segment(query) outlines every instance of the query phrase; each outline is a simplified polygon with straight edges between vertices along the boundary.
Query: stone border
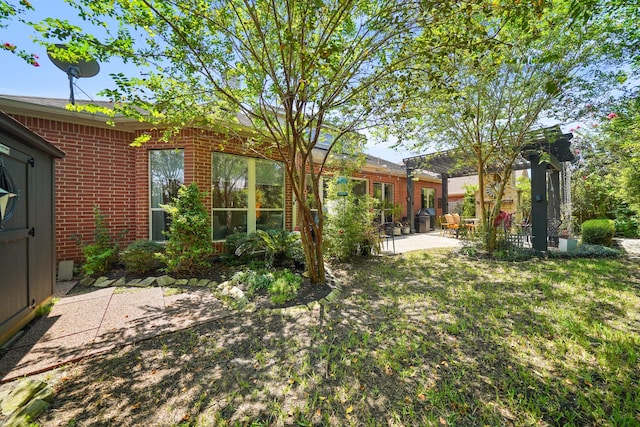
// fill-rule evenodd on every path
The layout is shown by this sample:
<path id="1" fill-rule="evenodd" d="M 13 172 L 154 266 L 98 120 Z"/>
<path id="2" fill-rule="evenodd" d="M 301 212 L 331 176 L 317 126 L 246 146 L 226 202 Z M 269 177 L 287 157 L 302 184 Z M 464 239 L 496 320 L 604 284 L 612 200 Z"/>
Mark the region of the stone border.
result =
<path id="1" fill-rule="evenodd" d="M 9 427 L 28 426 L 43 412 L 54 402 L 54 391 L 52 387 L 45 382 L 33 379 L 27 378 L 16 382 L 16 384 L 8 383 L 0 387 L 0 416 L 7 417 L 2 426 Z"/>
<path id="2" fill-rule="evenodd" d="M 103 276 L 96 278 L 86 277 L 79 280 L 79 284 L 86 287 L 91 286 L 99 288 L 114 287 L 135 287 L 139 288 L 160 287 L 190 287 L 207 288 L 223 302 L 235 310 L 254 311 L 243 291 L 230 283 L 230 280 L 220 283 L 206 279 L 176 279 L 168 275 L 156 277 L 152 276 L 142 279 L 127 280 L 123 277 L 119 279 L 113 279 Z M 322 306 L 330 304 L 340 297 L 343 291 L 342 285 L 336 279 L 330 269 L 325 266 L 327 286 L 333 288 L 329 294 L 319 300 L 307 304 L 282 308 L 266 309 L 271 312 L 290 315 L 294 315 L 301 311 L 315 310 Z"/>

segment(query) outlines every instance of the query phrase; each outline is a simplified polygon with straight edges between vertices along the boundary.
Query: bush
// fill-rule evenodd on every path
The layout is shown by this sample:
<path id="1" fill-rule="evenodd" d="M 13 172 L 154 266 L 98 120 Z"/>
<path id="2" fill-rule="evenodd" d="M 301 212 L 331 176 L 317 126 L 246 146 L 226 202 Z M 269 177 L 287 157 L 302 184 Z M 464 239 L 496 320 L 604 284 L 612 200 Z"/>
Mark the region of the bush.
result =
<path id="1" fill-rule="evenodd" d="M 604 219 L 594 219 L 586 221 L 582 224 L 582 243 L 598 245 L 611 246 L 615 232 L 614 220 Z"/>
<path id="2" fill-rule="evenodd" d="M 636 212 L 625 205 L 620 205 L 616 211 L 615 226 L 617 234 L 627 238 L 635 238 L 640 237 L 640 217 Z"/>
<path id="3" fill-rule="evenodd" d="M 102 274 L 111 268 L 112 265 L 118 261 L 118 244 L 112 237 L 109 231 L 105 216 L 101 213 L 100 209 L 97 205 L 93 207 L 94 219 L 94 243 L 88 244 L 82 246 L 82 251 L 85 258 L 85 262 L 82 266 L 83 272 L 88 275 Z"/>
<path id="4" fill-rule="evenodd" d="M 286 265 L 291 261 L 297 264 L 304 263 L 304 252 L 301 245 L 299 234 L 289 232 L 285 230 L 258 230 L 254 233 L 247 234 L 242 237 L 236 237 L 235 236 L 226 240 L 227 248 L 232 249 L 234 254 L 241 257 L 253 257 L 257 255 L 263 257 L 267 266 L 279 266 Z"/>
<path id="5" fill-rule="evenodd" d="M 323 232 L 323 236 L 327 256 L 338 259 L 340 261 L 345 262 L 350 260 L 357 255 L 369 255 L 379 248 L 378 234 L 373 224 L 373 199 L 368 196 L 356 196 L 353 190 L 354 183 L 344 184 L 347 188 L 347 196 L 337 196 L 337 190 L 335 182 L 329 185 L 329 203 L 331 207 L 328 212 Z"/>
<path id="6" fill-rule="evenodd" d="M 183 186 L 179 189 L 177 197 L 171 205 L 163 205 L 171 218 L 164 260 L 169 272 L 182 273 L 194 273 L 210 267 L 209 261 L 212 251 L 210 218 L 204 207 L 201 194 L 196 184 L 192 183 L 188 186 Z"/>
<path id="7" fill-rule="evenodd" d="M 251 295 L 258 291 L 266 290 L 270 297 L 270 300 L 275 304 L 282 304 L 295 298 L 302 282 L 302 278 L 287 269 L 271 272 L 264 270 L 250 270 L 236 273 L 232 278 L 230 282 L 237 286 L 241 284 L 245 285 L 249 295 Z"/>
<path id="8" fill-rule="evenodd" d="M 549 258 L 561 258 L 565 259 L 570 258 L 609 258 L 621 256 L 622 252 L 616 249 L 599 245 L 585 244 L 581 244 L 574 250 L 566 252 L 554 251 L 548 252 Z"/>
<path id="9" fill-rule="evenodd" d="M 129 245 L 125 250 L 120 253 L 120 259 L 128 272 L 136 274 L 141 274 L 159 269 L 163 266 L 161 259 L 155 254 L 162 254 L 164 250 L 164 245 L 148 240 L 138 240 Z"/>
<path id="10" fill-rule="evenodd" d="M 302 278 L 288 270 L 285 269 L 275 274 L 274 280 L 270 285 L 268 289 L 270 296 L 270 300 L 275 304 L 282 304 L 295 298 L 302 282 Z"/>

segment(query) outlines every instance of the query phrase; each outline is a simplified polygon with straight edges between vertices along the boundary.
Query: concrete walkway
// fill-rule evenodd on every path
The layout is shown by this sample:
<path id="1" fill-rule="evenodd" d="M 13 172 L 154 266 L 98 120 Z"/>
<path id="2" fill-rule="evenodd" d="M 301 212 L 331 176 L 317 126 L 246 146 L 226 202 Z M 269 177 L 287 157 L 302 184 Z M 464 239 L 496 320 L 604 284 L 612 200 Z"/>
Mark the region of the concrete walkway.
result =
<path id="1" fill-rule="evenodd" d="M 110 351 L 115 348 L 167 332 L 179 330 L 227 316 L 229 312 L 209 289 L 190 289 L 186 292 L 173 295 L 165 295 L 165 289 L 160 287 L 122 289 L 112 287 L 108 288 L 87 288 L 87 292 L 70 295 L 61 295 L 48 315 L 37 320 L 10 348 L 0 360 L 0 383 L 22 376 L 39 373 L 88 356 Z M 69 291 L 75 282 L 57 283 L 59 293 L 64 294 Z"/>
<path id="2" fill-rule="evenodd" d="M 439 231 L 433 231 L 429 233 L 419 233 L 408 235 L 395 236 L 393 240 L 387 239 L 382 242 L 382 254 L 385 255 L 393 254 L 394 242 L 395 244 L 395 253 L 400 254 L 411 251 L 417 250 L 441 248 L 459 247 L 463 244 L 461 240 L 451 237 L 441 237 Z"/>

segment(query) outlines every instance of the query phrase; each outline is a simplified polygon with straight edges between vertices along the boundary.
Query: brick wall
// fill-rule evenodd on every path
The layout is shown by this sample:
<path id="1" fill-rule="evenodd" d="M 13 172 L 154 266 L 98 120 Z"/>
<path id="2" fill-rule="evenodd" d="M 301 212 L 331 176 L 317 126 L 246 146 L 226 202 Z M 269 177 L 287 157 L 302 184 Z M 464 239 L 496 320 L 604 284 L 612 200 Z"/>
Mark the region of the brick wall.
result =
<path id="1" fill-rule="evenodd" d="M 222 150 L 226 153 L 257 157 L 258 146 L 249 151 L 239 137 L 192 129 L 184 130 L 174 138 L 172 143 L 160 142 L 160 134 L 153 131 L 151 140 L 138 149 L 128 145 L 140 133 L 16 115 L 17 120 L 66 153 L 66 158 L 56 161 L 56 262 L 64 260 L 82 261 L 82 253 L 77 243 L 78 239 L 90 243 L 93 239 L 94 226 L 93 205 L 99 206 L 115 236 L 125 232 L 121 241 L 122 248 L 134 240 L 149 238 L 149 150 L 179 148 L 184 150 L 185 172 L 185 184 L 195 182 L 204 194 L 205 207 L 211 211 L 211 152 Z M 373 182 L 393 183 L 394 187 L 394 201 L 403 205 L 406 213 L 406 177 L 377 173 L 364 172 L 356 175 L 369 181 L 369 194 L 373 193 Z M 285 188 L 285 224 L 287 229 L 293 229 L 292 194 L 291 184 L 287 182 Z M 414 187 L 414 200 L 420 200 L 420 189 L 425 186 L 436 188 L 436 198 L 441 197 L 439 183 L 417 181 Z M 218 242 L 213 245 L 220 252 L 224 245 Z M 270 159 L 283 160 L 274 154 Z"/>
<path id="2" fill-rule="evenodd" d="M 56 160 L 56 260 L 79 260 L 83 257 L 76 240 L 91 241 L 93 237 L 94 225 L 93 206 L 97 205 L 105 216 L 110 227 L 116 234 L 128 230 L 125 236 L 125 243 L 135 238 L 135 224 L 132 220 L 131 215 L 136 204 L 135 183 L 135 150 L 128 145 L 133 139 L 133 133 L 112 129 L 108 129 L 31 117 L 15 116 L 18 121 L 66 153 L 65 159 Z"/>

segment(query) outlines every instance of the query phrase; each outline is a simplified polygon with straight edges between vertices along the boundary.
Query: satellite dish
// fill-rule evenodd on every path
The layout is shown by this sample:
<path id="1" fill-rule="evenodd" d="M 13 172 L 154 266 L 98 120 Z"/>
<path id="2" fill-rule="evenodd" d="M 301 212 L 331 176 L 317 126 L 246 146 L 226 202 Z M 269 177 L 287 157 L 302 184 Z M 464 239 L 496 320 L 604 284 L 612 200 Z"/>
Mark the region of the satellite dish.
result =
<path id="1" fill-rule="evenodd" d="M 80 60 L 76 62 L 69 62 L 60 60 L 52 56 L 52 52 L 48 49 L 47 54 L 54 65 L 67 74 L 69 79 L 70 94 L 70 98 L 69 100 L 71 104 L 75 104 L 73 84 L 73 79 L 83 77 L 87 78 L 97 75 L 100 69 L 99 64 L 94 60 Z M 67 49 L 67 46 L 63 44 L 55 44 L 56 49 Z"/>

